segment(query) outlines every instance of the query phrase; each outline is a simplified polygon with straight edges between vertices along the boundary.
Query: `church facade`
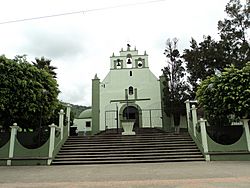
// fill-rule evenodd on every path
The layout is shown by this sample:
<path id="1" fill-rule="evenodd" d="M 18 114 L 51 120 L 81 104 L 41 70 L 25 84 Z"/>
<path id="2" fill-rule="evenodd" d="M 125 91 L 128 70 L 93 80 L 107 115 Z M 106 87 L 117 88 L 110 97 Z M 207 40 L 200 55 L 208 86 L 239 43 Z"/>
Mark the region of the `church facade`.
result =
<path id="1" fill-rule="evenodd" d="M 133 49 L 128 45 L 126 50 L 121 49 L 118 55 L 113 54 L 110 58 L 110 70 L 106 77 L 101 81 L 96 74 L 92 82 L 92 109 L 82 113 L 76 121 L 74 126 L 76 126 L 79 133 L 87 130 L 91 135 L 109 129 L 117 129 L 122 128 L 121 122 L 125 120 L 134 120 L 134 130 L 142 128 L 163 128 L 165 119 L 162 110 L 161 81 L 150 71 L 148 60 L 148 55 L 146 52 L 139 54 L 136 48 Z M 91 117 L 88 116 L 91 110 Z M 86 123 L 88 124 L 87 129 L 86 128 Z M 88 115 L 84 114 L 88 112 Z"/>

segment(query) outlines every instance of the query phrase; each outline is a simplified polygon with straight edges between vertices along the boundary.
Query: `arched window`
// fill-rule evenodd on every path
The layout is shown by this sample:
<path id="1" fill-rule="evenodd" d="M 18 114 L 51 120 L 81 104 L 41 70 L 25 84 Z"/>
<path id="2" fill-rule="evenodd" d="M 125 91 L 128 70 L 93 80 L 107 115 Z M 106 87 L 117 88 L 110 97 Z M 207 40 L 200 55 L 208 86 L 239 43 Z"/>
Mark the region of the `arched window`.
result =
<path id="1" fill-rule="evenodd" d="M 132 71 L 130 71 L 130 76 L 132 76 Z"/>
<path id="2" fill-rule="evenodd" d="M 127 65 L 127 68 L 132 68 L 132 55 L 131 54 L 127 54 L 126 59 L 127 57 L 126 61 Z"/>
<path id="3" fill-rule="evenodd" d="M 140 58 L 138 58 L 137 63 L 138 68 L 143 68 L 144 66 L 144 59 Z"/>
<path id="4" fill-rule="evenodd" d="M 131 85 L 129 88 L 129 95 L 133 95 L 134 91 L 133 87 Z"/>
<path id="5" fill-rule="evenodd" d="M 119 59 L 118 59 L 114 61 L 115 65 L 115 68 L 120 69 L 122 68 L 122 64 L 121 66 L 122 61 Z"/>

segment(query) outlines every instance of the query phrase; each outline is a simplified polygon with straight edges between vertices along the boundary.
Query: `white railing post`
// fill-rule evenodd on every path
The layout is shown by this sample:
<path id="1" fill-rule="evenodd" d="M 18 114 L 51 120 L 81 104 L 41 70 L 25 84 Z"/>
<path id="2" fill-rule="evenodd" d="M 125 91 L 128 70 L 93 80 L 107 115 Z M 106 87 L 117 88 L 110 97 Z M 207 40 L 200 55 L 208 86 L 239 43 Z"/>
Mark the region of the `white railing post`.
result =
<path id="1" fill-rule="evenodd" d="M 61 141 L 63 139 L 63 135 L 64 121 L 64 114 L 65 114 L 62 108 L 59 113 L 59 125 L 61 137 Z"/>
<path id="2" fill-rule="evenodd" d="M 244 128 L 245 132 L 245 133 L 247 144 L 248 151 L 250 152 L 250 133 L 249 129 L 248 122 L 250 119 L 241 119 L 241 120 L 243 123 Z"/>
<path id="3" fill-rule="evenodd" d="M 196 109 L 195 105 L 192 105 L 191 111 L 192 109 L 192 115 L 193 129 L 194 136 L 196 137 L 196 126 L 198 121 L 197 118 L 197 107 Z"/>
<path id="4" fill-rule="evenodd" d="M 67 104 L 66 113 L 67 123 L 68 137 L 70 134 L 70 117 L 71 105 L 69 104 Z"/>
<path id="5" fill-rule="evenodd" d="M 190 132 L 190 120 L 189 122 L 190 118 L 190 101 L 188 100 L 185 101 L 186 107 L 186 112 L 187 122 L 188 128 L 188 132 Z"/>
<path id="6" fill-rule="evenodd" d="M 53 154 L 55 142 L 55 131 L 57 126 L 53 123 L 54 124 L 49 125 L 50 129 L 50 134 L 49 149 L 49 156 L 48 154 L 49 160 L 48 158 L 47 164 L 50 165 L 52 161 Z"/>
<path id="7" fill-rule="evenodd" d="M 205 155 L 205 159 L 206 161 L 210 161 L 210 155 L 208 153 L 208 145 L 207 138 L 206 125 L 206 121 L 208 120 L 205 120 L 202 118 L 201 117 L 199 121 L 201 133 L 202 144 Z"/>
<path id="8" fill-rule="evenodd" d="M 12 159 L 14 155 L 15 141 L 16 137 L 18 128 L 20 127 L 16 125 L 18 124 L 16 123 L 14 123 L 13 126 L 10 126 L 11 130 L 10 144 L 9 147 L 9 157 L 10 159 L 8 160 L 7 161 L 7 165 L 9 166 L 11 165 L 11 157 Z"/>

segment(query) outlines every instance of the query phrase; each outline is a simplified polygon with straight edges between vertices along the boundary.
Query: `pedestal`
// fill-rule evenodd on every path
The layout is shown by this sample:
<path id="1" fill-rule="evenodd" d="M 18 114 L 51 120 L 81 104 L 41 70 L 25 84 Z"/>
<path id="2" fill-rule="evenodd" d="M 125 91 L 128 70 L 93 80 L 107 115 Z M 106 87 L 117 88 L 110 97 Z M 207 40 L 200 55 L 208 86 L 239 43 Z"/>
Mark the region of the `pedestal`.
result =
<path id="1" fill-rule="evenodd" d="M 122 127 L 124 131 L 123 133 L 122 131 L 122 135 L 135 135 L 135 131 L 134 133 L 133 128 L 135 120 L 122 120 L 121 123 Z"/>

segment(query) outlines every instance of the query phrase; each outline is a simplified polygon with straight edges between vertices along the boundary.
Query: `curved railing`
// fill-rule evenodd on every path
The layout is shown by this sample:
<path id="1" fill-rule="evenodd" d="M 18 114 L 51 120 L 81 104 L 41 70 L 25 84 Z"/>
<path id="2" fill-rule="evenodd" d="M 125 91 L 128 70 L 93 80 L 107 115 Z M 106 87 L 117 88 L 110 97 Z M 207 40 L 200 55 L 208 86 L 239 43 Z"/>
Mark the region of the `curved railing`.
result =
<path id="1" fill-rule="evenodd" d="M 49 131 L 48 129 L 47 135 L 48 139 L 44 137 L 44 140 L 38 144 L 30 144 L 36 135 L 38 133 L 28 133 L 18 132 L 19 128 L 15 122 L 12 127 L 10 125 L 11 130 L 11 134 L 9 140 L 4 144 L 0 148 L 0 165 L 50 165 L 53 159 L 56 155 L 68 137 L 69 135 L 69 131 L 70 121 L 64 121 L 64 113 L 62 109 L 59 114 L 59 126 L 53 124 L 49 126 Z M 68 104 L 66 115 L 67 120 L 71 119 L 70 118 L 70 107 Z M 26 137 L 24 140 L 23 136 Z"/>
<path id="2" fill-rule="evenodd" d="M 207 131 L 207 127 L 208 125 L 206 120 L 201 118 L 198 121 L 197 114 L 197 109 L 193 101 L 186 101 L 186 108 L 188 123 L 188 131 L 190 135 L 204 156 L 207 161 L 212 160 L 250 160 L 250 142 L 249 119 L 241 119 L 242 125 L 236 125 L 243 127 L 243 131 L 240 137 L 236 139 L 234 143 L 226 144 L 217 143 L 215 140 L 210 137 Z"/>

